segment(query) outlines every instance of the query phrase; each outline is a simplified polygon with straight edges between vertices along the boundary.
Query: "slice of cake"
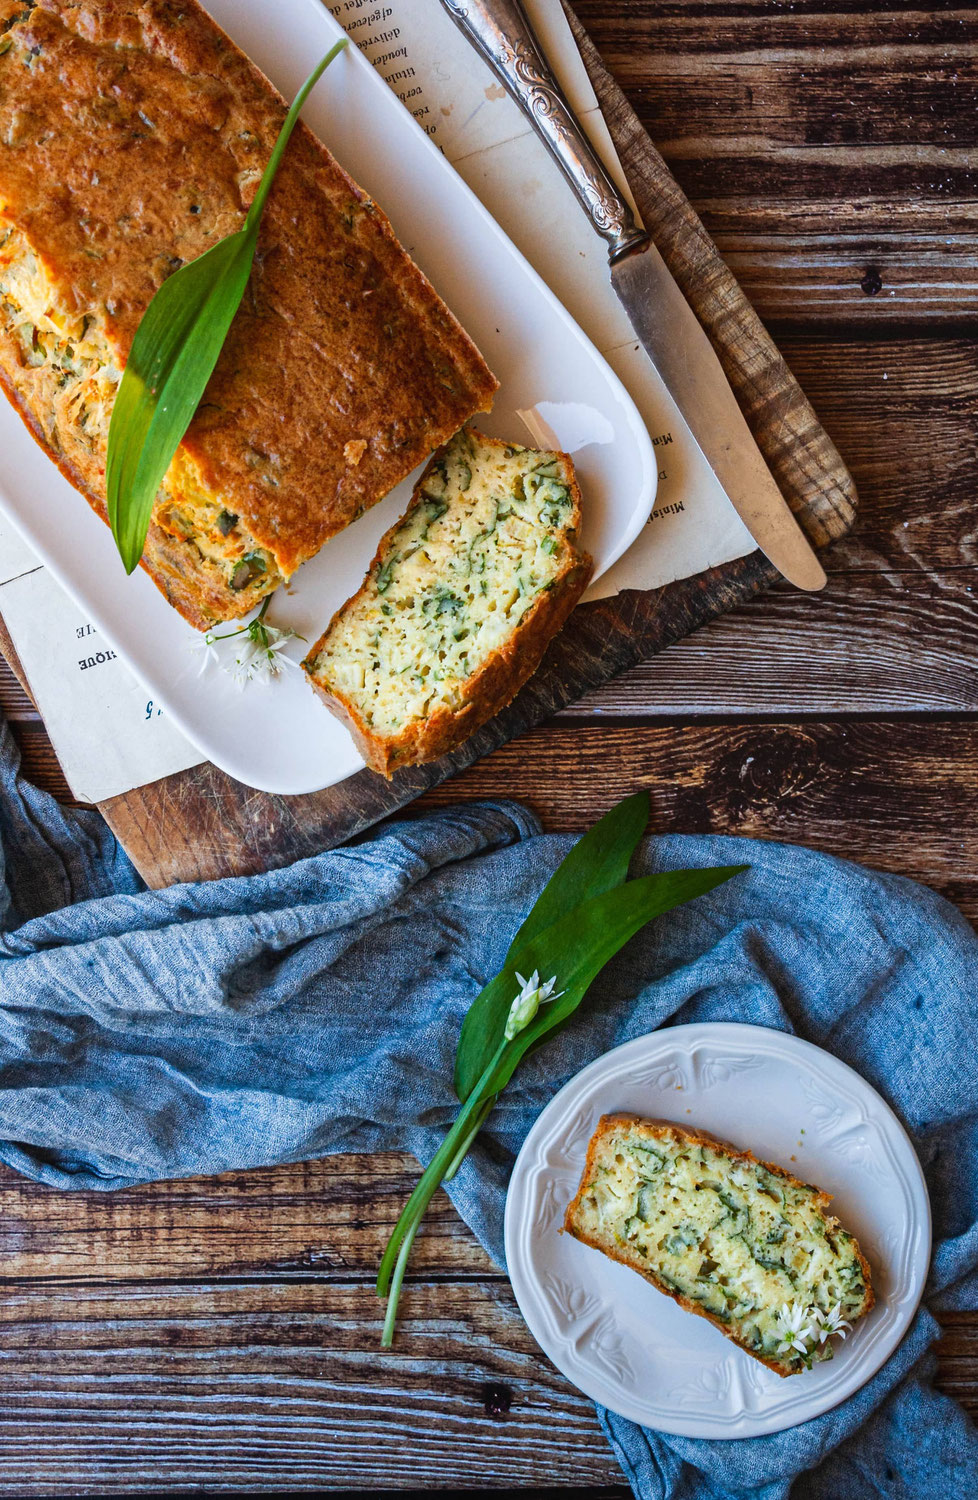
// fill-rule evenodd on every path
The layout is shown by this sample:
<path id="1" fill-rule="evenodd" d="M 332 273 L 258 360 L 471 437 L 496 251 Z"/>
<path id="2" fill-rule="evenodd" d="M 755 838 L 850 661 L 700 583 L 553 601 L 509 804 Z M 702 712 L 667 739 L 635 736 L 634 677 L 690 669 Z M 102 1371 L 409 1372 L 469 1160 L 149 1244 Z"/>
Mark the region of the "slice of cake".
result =
<path id="1" fill-rule="evenodd" d="M 397 768 L 432 760 L 454 749 L 509 702 L 537 667 L 551 638 L 560 629 L 590 579 L 592 559 L 579 549 L 580 495 L 570 458 L 565 454 L 522 448 L 464 429 L 436 454 L 421 476 L 406 515 L 384 536 L 362 587 L 338 612 L 303 664 L 328 706 L 348 725 L 368 765 L 388 777 Z"/>
<path id="2" fill-rule="evenodd" d="M 869 1266 L 853 1236 L 825 1211 L 831 1197 L 780 1168 L 695 1131 L 623 1115 L 603 1116 L 591 1141 L 579 1190 L 566 1212 L 564 1229 L 580 1240 L 633 1269 L 689 1311 L 707 1318 L 745 1351 L 785 1377 L 833 1356 L 832 1339 L 869 1311 L 874 1302 Z"/>
<path id="3" fill-rule="evenodd" d="M 194 0 L 102 0 L 98 5 L 0 0 L 0 385 L 63 473 L 104 517 L 106 440 L 112 407 L 136 328 L 157 287 L 174 271 L 241 227 L 285 115 L 285 101 Z M 142 563 L 175 608 L 198 628 L 245 614 L 333 536 L 392 489 L 470 416 L 491 406 L 496 383 L 474 346 L 397 240 L 385 215 L 300 122 L 289 144 L 265 209 L 252 275 L 208 388 L 160 489 Z M 319 87 L 336 87 L 334 72 Z"/>

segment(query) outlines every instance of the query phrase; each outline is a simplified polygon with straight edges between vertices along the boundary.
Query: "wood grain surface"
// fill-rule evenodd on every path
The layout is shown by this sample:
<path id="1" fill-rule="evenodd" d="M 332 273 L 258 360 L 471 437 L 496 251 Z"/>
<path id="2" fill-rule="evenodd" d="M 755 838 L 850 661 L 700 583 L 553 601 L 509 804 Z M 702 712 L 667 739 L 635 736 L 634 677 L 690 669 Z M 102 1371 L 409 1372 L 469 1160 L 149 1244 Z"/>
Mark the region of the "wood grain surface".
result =
<path id="1" fill-rule="evenodd" d="M 0 1243 L 6 1261 L 0 1319 L 0 1481 L 10 1495 L 250 1490 L 495 1487 L 560 1489 L 613 1486 L 621 1479 L 588 1402 L 563 1380 L 539 1351 L 519 1315 L 507 1280 L 474 1243 L 440 1194 L 416 1246 L 402 1302 L 397 1349 L 380 1352 L 381 1307 L 372 1288 L 377 1260 L 416 1172 L 411 1158 L 378 1154 L 139 1188 L 109 1195 L 56 1194 L 0 1169 Z M 948 1314 L 940 1347 L 942 1388 L 978 1411 L 973 1376 L 978 1350 L 976 1320 Z"/>
<path id="2" fill-rule="evenodd" d="M 861 497 L 857 530 L 828 553 L 829 588 L 815 601 L 780 587 L 716 620 L 428 794 L 421 804 L 500 793 L 529 801 L 552 829 L 581 829 L 626 789 L 650 786 L 657 829 L 728 831 L 795 840 L 930 882 L 978 921 L 978 515 L 976 499 L 978 349 L 969 324 L 977 293 L 975 12 L 953 8 L 757 0 L 576 0 L 576 10 L 741 281 L 855 477 Z M 0 1171 L 0 1494 L 16 1495 L 458 1487 L 579 1488 L 620 1496 L 620 1478 L 589 1408 L 536 1351 L 514 1310 L 508 1287 L 441 1197 L 418 1244 L 406 1293 L 403 1347 L 381 1357 L 370 1279 L 381 1242 L 415 1176 L 407 1157 L 350 1158 L 106 1195 L 57 1194 Z M 941 1386 L 978 1413 L 978 1318 L 955 1313 L 940 1345 Z M 0 665 L 0 695 L 32 776 L 53 791 L 66 791 L 31 703 Z"/>
<path id="3" fill-rule="evenodd" d="M 953 325 L 974 313 L 978 303 L 975 120 L 978 97 L 978 11 L 943 0 L 933 5 L 800 0 L 793 4 L 748 0 L 576 0 L 574 7 L 763 319 L 816 319 L 874 328 L 906 322 Z"/>

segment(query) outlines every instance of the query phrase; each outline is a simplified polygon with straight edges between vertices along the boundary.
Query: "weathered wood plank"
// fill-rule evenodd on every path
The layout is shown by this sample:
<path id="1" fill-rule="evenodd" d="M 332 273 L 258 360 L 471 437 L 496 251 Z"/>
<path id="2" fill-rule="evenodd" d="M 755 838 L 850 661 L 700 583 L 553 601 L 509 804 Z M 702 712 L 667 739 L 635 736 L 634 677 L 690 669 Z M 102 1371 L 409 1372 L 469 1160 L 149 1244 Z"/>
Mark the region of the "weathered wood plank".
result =
<path id="1" fill-rule="evenodd" d="M 653 794 L 652 828 L 659 832 L 716 832 L 797 842 L 913 877 L 935 886 L 978 921 L 978 724 L 972 719 L 907 718 L 842 721 L 762 721 L 737 724 L 563 721 L 533 731 L 423 796 L 416 809 L 481 797 L 517 797 L 535 807 L 550 830 L 581 830 L 628 791 L 647 785 Z M 214 857 L 214 846 L 190 844 L 186 855 L 202 861 Z M 40 726 L 23 724 L 21 738 L 29 743 Z M 213 818 L 226 815 L 216 793 Z"/>
<path id="2" fill-rule="evenodd" d="M 646 786 L 652 795 L 651 829 L 658 833 L 723 833 L 798 843 L 924 881 L 954 900 L 973 920 L 978 914 L 978 722 L 925 718 L 836 722 L 760 722 L 735 724 L 557 724 L 535 731 L 422 798 L 418 809 L 473 797 L 518 797 L 536 809 L 549 829 L 582 829 L 626 793 Z"/>
<path id="3" fill-rule="evenodd" d="M 30 1495 L 198 1490 L 296 1490 L 614 1484 L 620 1476 L 589 1403 L 555 1372 L 533 1343 L 505 1284 L 406 1286 L 397 1349 L 386 1354 L 379 1348 L 383 1309 L 370 1286 L 309 1282 L 284 1286 L 215 1283 L 114 1286 L 6 1286 L 0 1305 L 0 1493 Z M 511 1404 L 506 1415 L 490 1415 L 486 1384 L 505 1385 Z"/>
<path id="4" fill-rule="evenodd" d="M 934 573 L 978 564 L 978 519 L 975 508 L 975 454 L 978 447 L 978 338 L 874 338 L 782 330 L 778 336 L 782 351 L 854 474 L 861 498 L 856 530 L 830 551 L 826 566 L 835 571 L 862 568 Z"/>
<path id="5" fill-rule="evenodd" d="M 939 1368 L 938 1387 L 960 1401 L 973 1416 L 978 1416 L 978 1314 L 958 1312 L 942 1314 L 940 1318 L 943 1334 L 938 1346 Z"/>
<path id="6" fill-rule="evenodd" d="M 978 299 L 978 216 L 975 211 L 978 20 L 968 7 L 912 8 L 846 4 L 792 5 L 734 0 L 699 3 L 636 4 L 633 0 L 574 0 L 574 8 L 751 299 L 763 317 L 874 323 L 909 317 L 954 320 L 973 313 Z"/>
<path id="7" fill-rule="evenodd" d="M 0 709 L 9 720 L 14 721 L 38 720 L 39 716 L 4 657 L 0 656 Z"/>
<path id="8" fill-rule="evenodd" d="M 814 325 L 845 320 L 849 327 L 875 328 L 910 323 L 952 327 L 974 320 L 978 305 L 978 231 L 947 221 L 943 204 L 926 217 L 929 222 L 896 228 L 883 211 L 871 216 L 871 205 L 862 201 L 851 206 L 846 222 L 856 227 L 829 227 L 832 215 L 826 206 L 835 178 L 823 184 L 806 227 L 788 228 L 801 216 L 797 205 L 778 200 L 761 210 L 748 199 L 735 215 L 733 205 L 726 205 L 729 228 L 719 227 L 709 197 L 697 204 L 725 260 L 766 323 L 783 320 Z M 711 182 L 704 182 L 704 193 L 710 194 Z"/>
<path id="9" fill-rule="evenodd" d="M 405 1285 L 397 1347 L 380 1351 L 381 1305 L 367 1284 L 340 1285 L 317 1279 L 283 1284 L 219 1282 L 6 1284 L 0 1307 L 0 1493 L 26 1495 L 127 1493 L 158 1488 L 163 1475 L 167 1493 L 192 1490 L 278 1490 L 420 1488 L 613 1485 L 619 1476 L 589 1402 L 556 1372 L 533 1342 L 506 1283 Z M 974 1410 L 973 1379 L 978 1359 L 978 1327 L 959 1314 L 952 1317 L 942 1354 L 942 1385 Z"/>
<path id="10" fill-rule="evenodd" d="M 854 146 L 871 134 L 902 141 L 907 123 L 916 121 L 918 102 L 939 103 L 928 91 L 934 83 L 957 74 L 963 94 L 972 81 L 967 65 L 978 57 L 978 19 L 972 7 L 944 0 L 930 7 L 914 3 L 877 3 L 873 0 L 803 0 L 788 9 L 769 0 L 621 0 L 572 0 L 574 11 L 604 52 L 626 67 L 637 89 L 656 85 L 663 76 L 701 77 L 708 68 L 745 62 L 763 69 L 765 86 L 776 94 L 797 82 L 812 84 L 808 92 L 817 97 L 823 72 L 844 77 L 855 67 L 865 66 L 865 72 L 851 76 L 865 91 L 865 117 L 839 117 L 836 139 Z M 897 118 L 892 118 L 886 90 L 900 61 L 941 65 L 921 78 L 917 95 L 906 99 Z M 968 122 L 942 118 L 921 122 L 922 128 L 966 141 Z M 701 107 L 707 115 L 716 98 L 703 90 Z M 796 59 L 807 71 L 804 78 L 791 69 Z M 744 107 L 753 108 L 758 101 L 746 97 Z M 830 106 L 817 118 L 834 117 Z M 808 139 L 808 130 L 799 132 L 799 140 Z M 882 100 L 874 98 L 877 88 L 885 94 Z"/>
<path id="11" fill-rule="evenodd" d="M 830 573 L 829 586 L 815 601 L 785 587 L 709 623 L 699 632 L 594 691 L 558 716 L 579 721 L 585 715 L 653 719 L 665 716 L 829 715 L 978 712 L 978 567 L 931 576 L 894 572 Z"/>
<path id="12" fill-rule="evenodd" d="M 392 1228 L 419 1175 L 418 1163 L 407 1154 L 379 1153 L 328 1157 L 318 1161 L 142 1186 L 113 1193 L 57 1192 L 0 1166 L 0 1274 L 4 1281 L 57 1278 L 133 1281 L 141 1279 L 308 1279 L 310 1275 L 343 1283 L 373 1279 Z M 412 1274 L 484 1281 L 502 1275 L 458 1217 L 444 1192 L 435 1197 L 412 1255 Z"/>
<path id="13" fill-rule="evenodd" d="M 102 1252 L 86 1273 L 44 1282 L 6 1275 L 0 1307 L 0 1494 L 119 1493 L 152 1486 L 152 1476 L 167 1472 L 167 1493 L 187 1487 L 227 1488 L 382 1487 L 404 1483 L 450 1486 L 608 1483 L 616 1474 L 588 1404 L 549 1366 L 524 1326 L 505 1278 L 488 1270 L 469 1283 L 460 1276 L 430 1284 L 437 1268 L 416 1257 L 404 1295 L 398 1348 L 388 1355 L 379 1350 L 381 1315 L 368 1272 L 320 1262 L 284 1281 L 263 1211 L 276 1174 L 282 1177 L 296 1217 L 322 1203 L 315 1189 L 328 1179 L 333 1189 L 345 1175 L 357 1195 L 367 1175 L 379 1189 L 387 1166 L 399 1171 L 406 1159 L 346 1157 L 315 1165 L 310 1176 L 297 1184 L 293 1167 L 221 1180 L 254 1209 L 250 1279 L 215 1278 L 196 1257 L 203 1241 L 190 1225 L 168 1273 L 158 1280 L 104 1282 L 105 1268 L 125 1265 L 127 1239 L 115 1221 L 96 1233 Z M 978 1355 L 978 1319 L 952 1314 L 941 1350 L 941 1386 L 973 1407 Z M 164 1204 L 178 1184 L 164 1184 L 117 1196 L 44 1193 L 84 1221 L 91 1203 Z M 502 1385 L 511 1408 L 502 1419 L 487 1411 L 487 1384 Z M 43 1481 L 36 1481 L 38 1442 L 44 1442 Z M 5 1207 L 18 1196 L 16 1184 L 4 1183 Z M 460 1244 L 470 1238 L 457 1220 L 452 1229 Z M 22 1200 L 41 1205 L 28 1184 Z M 274 1482 L 286 1469 L 293 1483 Z"/>

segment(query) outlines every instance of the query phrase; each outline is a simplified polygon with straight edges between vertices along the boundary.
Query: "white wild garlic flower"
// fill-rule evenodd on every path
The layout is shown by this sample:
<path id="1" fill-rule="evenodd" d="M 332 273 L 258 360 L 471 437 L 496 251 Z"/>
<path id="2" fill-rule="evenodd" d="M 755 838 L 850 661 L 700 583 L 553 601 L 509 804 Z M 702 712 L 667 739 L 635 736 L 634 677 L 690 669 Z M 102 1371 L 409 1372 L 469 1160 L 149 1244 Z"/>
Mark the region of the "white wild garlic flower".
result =
<path id="1" fill-rule="evenodd" d="M 528 980 L 517 971 L 516 978 L 522 988 L 512 1003 L 505 1027 L 505 1040 L 512 1040 L 532 1021 L 541 1005 L 559 998 L 564 992 L 553 993 L 558 978 L 554 974 L 546 983 L 541 985 L 538 971 L 535 970 Z"/>
<path id="2" fill-rule="evenodd" d="M 212 631 L 208 631 L 192 643 L 190 649 L 202 653 L 202 658 L 198 676 L 202 675 L 207 667 L 211 664 L 220 665 L 220 658 L 215 646 L 215 637 Z"/>
<path id="3" fill-rule="evenodd" d="M 814 1322 L 815 1310 L 805 1308 L 801 1302 L 795 1302 L 790 1306 L 784 1303 L 775 1330 L 781 1340 L 777 1350 L 777 1354 L 785 1354 L 794 1349 L 804 1355 L 810 1354 L 809 1341 L 815 1338 Z"/>
<path id="4" fill-rule="evenodd" d="M 239 687 L 243 688 L 250 681 L 267 681 L 278 674 L 283 665 L 295 668 L 298 664 L 281 652 L 294 635 L 293 631 L 283 631 L 254 621 L 251 626 L 247 627 L 231 671 Z M 257 625 L 257 629 L 252 633 L 252 628 Z"/>
<path id="5" fill-rule="evenodd" d="M 775 1330 L 781 1340 L 777 1350 L 777 1354 L 785 1354 L 794 1349 L 806 1357 L 835 1334 L 845 1339 L 847 1330 L 851 1330 L 851 1324 L 841 1316 L 841 1302 L 837 1302 L 834 1308 L 824 1312 L 816 1306 L 806 1308 L 799 1301 L 790 1306 L 785 1303 L 779 1316 Z"/>
<path id="6" fill-rule="evenodd" d="M 834 1308 L 824 1313 L 820 1310 L 816 1310 L 816 1317 L 819 1325 L 818 1340 L 820 1344 L 824 1343 L 830 1336 L 837 1335 L 845 1340 L 847 1330 L 851 1331 L 851 1324 L 841 1317 L 841 1302 L 837 1302 Z"/>
<path id="7" fill-rule="evenodd" d="M 192 649 L 203 653 L 199 676 L 213 663 L 229 671 L 240 689 L 252 681 L 268 681 L 277 675 L 283 666 L 295 668 L 298 664 L 284 653 L 284 648 L 292 639 L 303 639 L 290 629 L 283 630 L 266 623 L 263 617 L 266 605 L 254 620 L 231 631 L 220 633 L 210 630 L 192 644 Z M 226 663 L 217 647 L 217 642 L 232 641 L 238 643 L 232 663 Z"/>

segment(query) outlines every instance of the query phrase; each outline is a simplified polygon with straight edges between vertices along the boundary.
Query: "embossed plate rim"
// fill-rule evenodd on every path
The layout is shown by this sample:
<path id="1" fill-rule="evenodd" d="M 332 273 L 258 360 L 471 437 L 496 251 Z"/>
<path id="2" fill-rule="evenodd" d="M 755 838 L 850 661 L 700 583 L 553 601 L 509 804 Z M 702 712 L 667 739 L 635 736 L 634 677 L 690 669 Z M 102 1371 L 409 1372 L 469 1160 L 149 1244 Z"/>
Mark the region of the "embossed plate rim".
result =
<path id="1" fill-rule="evenodd" d="M 518 1156 L 510 1181 L 505 1218 L 506 1260 L 517 1301 L 534 1337 L 559 1369 L 592 1399 L 633 1420 L 677 1435 L 726 1439 L 765 1435 L 811 1419 L 845 1400 L 874 1375 L 903 1338 L 921 1299 L 930 1257 L 931 1223 L 926 1184 L 910 1138 L 893 1110 L 861 1075 L 830 1053 L 787 1032 L 735 1022 L 712 1022 L 667 1028 L 625 1043 L 596 1059 L 566 1084 L 535 1121 Z M 851 1193 L 859 1207 L 839 1208 L 843 1219 L 863 1218 L 851 1225 L 868 1251 L 878 1291 L 877 1307 L 840 1347 L 833 1362 L 784 1381 L 739 1350 L 703 1320 L 695 1320 L 626 1269 L 557 1232 L 560 1212 L 576 1188 L 588 1140 L 599 1115 L 620 1107 L 696 1124 L 779 1161 L 842 1196 Z M 748 1070 L 765 1069 L 774 1080 L 782 1069 L 828 1086 L 840 1106 L 827 1126 L 818 1124 L 810 1101 L 799 1106 L 797 1087 L 778 1106 L 761 1106 L 748 1129 L 730 1077 L 732 1065 L 749 1058 Z M 794 1135 L 800 1115 L 813 1122 L 804 1147 L 808 1162 L 792 1162 L 758 1138 L 771 1130 Z M 642 1340 L 615 1324 L 614 1305 L 624 1296 L 639 1309 L 650 1336 Z M 883 1148 L 867 1189 L 863 1167 L 841 1159 L 837 1147 L 845 1139 L 857 1154 Z M 648 1367 L 658 1357 L 693 1377 L 665 1391 Z M 872 1196 L 884 1198 L 895 1187 L 900 1207 L 887 1218 Z M 687 1100 L 700 1098 L 700 1115 L 687 1118 Z M 704 1059 L 711 1076 L 700 1085 Z M 542 1216 L 550 1233 L 536 1232 Z"/>

